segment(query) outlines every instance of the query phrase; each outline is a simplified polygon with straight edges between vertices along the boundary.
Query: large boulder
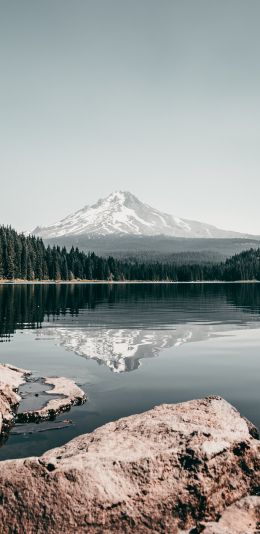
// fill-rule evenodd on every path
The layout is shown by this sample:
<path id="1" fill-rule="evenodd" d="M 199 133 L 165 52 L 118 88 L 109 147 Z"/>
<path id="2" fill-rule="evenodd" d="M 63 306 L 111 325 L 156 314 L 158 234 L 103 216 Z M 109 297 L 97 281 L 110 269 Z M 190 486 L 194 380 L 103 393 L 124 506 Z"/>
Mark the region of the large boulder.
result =
<path id="1" fill-rule="evenodd" d="M 4 533 L 28 534 L 85 533 L 172 533 L 192 529 L 206 521 L 217 521 L 226 508 L 259 488 L 259 443 L 256 429 L 242 417 L 230 404 L 217 396 L 173 405 L 162 405 L 142 414 L 129 417 L 106 425 L 89 434 L 78 437 L 62 447 L 49 451 L 39 458 L 5 461 L 0 464 L 0 524 L 4 526 Z"/>

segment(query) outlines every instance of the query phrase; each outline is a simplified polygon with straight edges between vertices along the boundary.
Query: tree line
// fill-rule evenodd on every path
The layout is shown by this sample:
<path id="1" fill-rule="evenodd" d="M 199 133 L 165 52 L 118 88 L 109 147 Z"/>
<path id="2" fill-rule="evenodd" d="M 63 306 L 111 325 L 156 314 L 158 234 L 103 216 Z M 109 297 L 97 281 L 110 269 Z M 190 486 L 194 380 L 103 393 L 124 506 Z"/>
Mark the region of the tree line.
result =
<path id="1" fill-rule="evenodd" d="M 260 280 L 260 249 L 251 249 L 235 255 L 222 262 L 210 263 L 200 263 L 158 262 L 140 261 L 136 259 L 116 259 L 110 256 L 105 258 L 92 253 L 85 253 L 73 247 L 68 251 L 65 247 L 53 246 L 46 246 L 41 238 L 20 234 L 10 227 L 0 226 L 0 278 L 9 280 L 18 279 L 33 281 L 34 280 L 46 280 L 65 281 L 78 279 L 83 280 L 99 280 L 122 281 L 126 280 L 135 281 L 174 281 L 178 282 L 211 281 Z"/>

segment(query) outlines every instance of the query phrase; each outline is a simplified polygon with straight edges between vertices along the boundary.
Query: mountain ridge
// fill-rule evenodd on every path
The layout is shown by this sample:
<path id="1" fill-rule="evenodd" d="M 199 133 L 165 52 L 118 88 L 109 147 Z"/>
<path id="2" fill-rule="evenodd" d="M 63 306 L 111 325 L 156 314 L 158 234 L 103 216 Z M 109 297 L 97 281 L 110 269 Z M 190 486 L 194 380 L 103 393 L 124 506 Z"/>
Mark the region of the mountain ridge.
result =
<path id="1" fill-rule="evenodd" d="M 137 197 L 128 191 L 115 191 L 108 196 L 99 200 L 94 204 L 90 206 L 88 205 L 53 224 L 45 227 L 36 227 L 32 233 L 45 239 L 79 236 L 91 237 L 120 236 L 163 236 L 181 238 L 241 238 L 256 237 L 249 234 L 221 229 L 213 225 L 188 219 L 182 219 L 154 208 L 145 203 L 141 202 Z"/>

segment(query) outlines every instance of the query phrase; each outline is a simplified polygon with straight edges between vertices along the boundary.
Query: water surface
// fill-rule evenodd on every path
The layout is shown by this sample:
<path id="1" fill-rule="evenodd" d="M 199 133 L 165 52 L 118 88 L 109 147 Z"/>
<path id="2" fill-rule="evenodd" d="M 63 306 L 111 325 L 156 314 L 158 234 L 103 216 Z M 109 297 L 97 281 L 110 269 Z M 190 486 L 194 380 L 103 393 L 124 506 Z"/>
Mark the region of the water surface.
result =
<path id="1" fill-rule="evenodd" d="M 260 337 L 260 284 L 203 284 L 171 285 L 167 284 L 105 285 L 65 285 L 43 285 L 0 286 L 0 361 L 31 369 L 35 378 L 46 376 L 66 376 L 76 381 L 88 395 L 87 403 L 57 417 L 55 423 L 22 425 L 14 428 L 5 444 L 0 449 L 0 459 L 40 454 L 49 448 L 57 446 L 82 433 L 91 431 L 102 424 L 117 418 L 146 410 L 157 404 L 179 402 L 213 394 L 222 396 L 231 402 L 249 419 L 260 427 L 259 403 Z M 31 403 L 32 395 L 27 402 Z"/>

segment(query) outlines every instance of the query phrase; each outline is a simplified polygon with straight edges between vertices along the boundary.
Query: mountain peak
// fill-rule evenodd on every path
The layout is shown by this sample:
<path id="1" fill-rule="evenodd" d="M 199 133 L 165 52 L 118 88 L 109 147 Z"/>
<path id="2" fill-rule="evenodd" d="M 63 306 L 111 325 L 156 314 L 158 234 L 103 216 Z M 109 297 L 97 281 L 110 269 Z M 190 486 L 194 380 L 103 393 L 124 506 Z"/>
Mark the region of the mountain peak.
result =
<path id="1" fill-rule="evenodd" d="M 116 190 L 109 195 L 103 199 L 99 200 L 99 202 L 105 202 L 103 201 L 112 202 L 118 202 L 122 204 L 128 202 L 128 201 L 132 201 L 139 202 L 139 201 L 136 196 L 134 196 L 131 192 L 127 191 Z"/>
<path id="2" fill-rule="evenodd" d="M 50 226 L 43 228 L 37 227 L 33 233 L 46 239 L 73 236 L 99 237 L 109 235 L 118 236 L 122 235 L 149 236 L 161 235 L 175 237 L 214 237 L 218 238 L 223 237 L 246 237 L 245 235 L 218 229 L 211 225 L 179 218 L 162 212 L 148 205 L 143 203 L 129 191 L 121 191 L 119 190 L 112 193 L 91 206 L 86 206 L 82 209 L 60 221 Z"/>

